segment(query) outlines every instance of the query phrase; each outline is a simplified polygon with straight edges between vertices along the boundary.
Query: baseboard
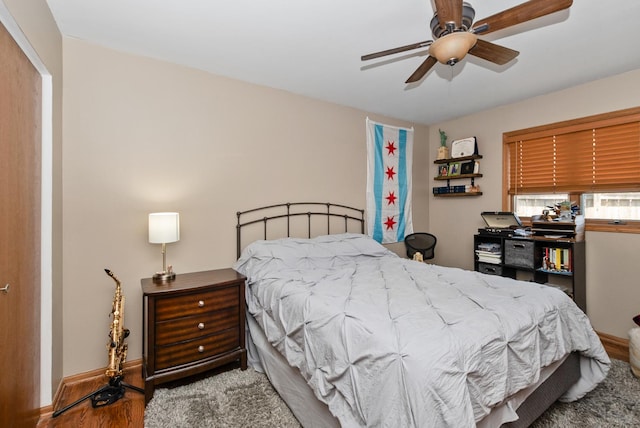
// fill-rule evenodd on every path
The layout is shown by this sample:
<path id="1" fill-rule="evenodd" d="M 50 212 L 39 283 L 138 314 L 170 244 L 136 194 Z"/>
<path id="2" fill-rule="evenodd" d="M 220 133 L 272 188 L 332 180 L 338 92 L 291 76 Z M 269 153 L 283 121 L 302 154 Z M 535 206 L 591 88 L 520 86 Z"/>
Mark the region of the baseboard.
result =
<path id="1" fill-rule="evenodd" d="M 102 368 L 78 374 L 63 378 L 58 386 L 51 405 L 40 408 L 40 421 L 45 421 L 52 418 L 53 410 L 62 407 L 60 402 L 60 397 L 63 397 L 66 389 L 79 384 L 92 382 L 98 379 L 106 379 L 106 368 Z M 134 375 L 139 376 L 141 372 L 142 364 L 142 359 L 136 359 L 138 360 L 128 361 L 123 365 L 124 378 Z"/>
<path id="2" fill-rule="evenodd" d="M 610 358 L 612 358 L 624 361 L 629 362 L 629 340 L 610 335 L 604 333 L 596 332 L 598 335 L 606 351 Z"/>

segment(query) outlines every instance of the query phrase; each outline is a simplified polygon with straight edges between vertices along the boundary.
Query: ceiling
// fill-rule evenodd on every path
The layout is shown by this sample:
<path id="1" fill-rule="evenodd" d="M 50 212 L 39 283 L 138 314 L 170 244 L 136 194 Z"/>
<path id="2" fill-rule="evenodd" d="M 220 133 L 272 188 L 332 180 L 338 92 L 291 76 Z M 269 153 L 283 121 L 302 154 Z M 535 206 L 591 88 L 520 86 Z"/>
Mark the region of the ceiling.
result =
<path id="1" fill-rule="evenodd" d="M 426 58 L 428 47 L 366 62 L 360 60 L 361 55 L 432 39 L 429 24 L 434 8 L 430 0 L 137 0 L 47 0 L 63 35 L 119 50 L 181 64 L 236 79 L 283 90 L 421 124 L 429 125 L 605 77 L 640 68 L 640 0 L 575 0 L 570 9 L 480 37 L 521 52 L 516 59 L 502 67 L 469 55 L 453 67 L 438 63 L 420 82 L 408 85 L 403 83 Z M 519 4 L 525 0 L 470 0 L 478 20 Z"/>

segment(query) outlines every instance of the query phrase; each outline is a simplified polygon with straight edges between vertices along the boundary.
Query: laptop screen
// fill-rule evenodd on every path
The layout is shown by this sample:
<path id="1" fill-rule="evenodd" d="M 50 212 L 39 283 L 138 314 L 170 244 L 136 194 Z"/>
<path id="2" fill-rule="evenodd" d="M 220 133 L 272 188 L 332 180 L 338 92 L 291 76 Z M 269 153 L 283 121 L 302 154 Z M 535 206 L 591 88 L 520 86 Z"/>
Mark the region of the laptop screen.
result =
<path id="1" fill-rule="evenodd" d="M 514 228 L 521 227 L 522 223 L 515 213 L 511 212 L 482 212 L 481 215 L 486 224 L 490 228 Z"/>

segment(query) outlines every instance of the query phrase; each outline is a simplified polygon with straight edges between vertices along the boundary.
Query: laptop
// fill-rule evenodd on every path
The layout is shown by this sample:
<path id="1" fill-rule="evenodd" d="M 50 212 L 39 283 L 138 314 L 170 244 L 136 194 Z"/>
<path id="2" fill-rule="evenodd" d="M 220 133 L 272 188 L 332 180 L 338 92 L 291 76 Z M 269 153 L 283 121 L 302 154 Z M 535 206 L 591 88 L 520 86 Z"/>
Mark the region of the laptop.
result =
<path id="1" fill-rule="evenodd" d="M 515 213 L 511 212 L 482 212 L 481 215 L 486 224 L 488 229 L 513 229 L 522 227 L 522 223 Z"/>

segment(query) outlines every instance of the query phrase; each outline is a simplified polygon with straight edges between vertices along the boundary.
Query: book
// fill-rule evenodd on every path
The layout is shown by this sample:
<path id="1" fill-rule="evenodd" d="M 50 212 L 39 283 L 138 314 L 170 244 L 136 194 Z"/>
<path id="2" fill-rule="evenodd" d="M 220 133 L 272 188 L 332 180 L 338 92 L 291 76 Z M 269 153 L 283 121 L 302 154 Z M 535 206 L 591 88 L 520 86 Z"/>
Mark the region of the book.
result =
<path id="1" fill-rule="evenodd" d="M 488 258 L 482 257 L 478 257 L 478 262 L 493 264 L 501 264 L 501 260 L 499 259 Z"/>
<path id="2" fill-rule="evenodd" d="M 482 242 L 477 245 L 475 251 L 476 257 L 478 262 L 494 264 L 502 264 L 502 251 L 500 243 L 492 242 Z"/>
<path id="3" fill-rule="evenodd" d="M 553 272 L 573 272 L 572 256 L 572 252 L 570 248 L 559 248 L 545 247 L 543 250 L 542 270 Z"/>
<path id="4" fill-rule="evenodd" d="M 485 251 L 487 252 L 500 253 L 501 251 L 501 247 L 499 243 L 481 243 L 477 245 L 477 250 Z"/>

